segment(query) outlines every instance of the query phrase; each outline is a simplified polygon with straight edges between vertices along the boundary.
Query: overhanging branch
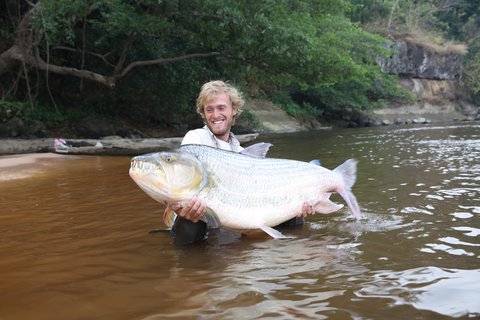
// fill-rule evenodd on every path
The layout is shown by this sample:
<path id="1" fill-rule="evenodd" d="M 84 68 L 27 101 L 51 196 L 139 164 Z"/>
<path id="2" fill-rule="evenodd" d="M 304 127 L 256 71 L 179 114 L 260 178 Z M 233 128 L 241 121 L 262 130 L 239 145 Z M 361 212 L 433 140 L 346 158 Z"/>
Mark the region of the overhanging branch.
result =
<path id="1" fill-rule="evenodd" d="M 151 65 L 158 65 L 162 64 L 182 61 L 191 59 L 200 58 L 206 58 L 210 57 L 219 56 L 223 54 L 219 52 L 210 52 L 208 53 L 197 53 L 180 56 L 176 57 L 168 58 L 163 58 L 151 60 L 138 61 L 130 63 L 125 69 L 117 75 L 116 75 L 111 78 L 115 78 L 115 83 L 119 79 L 123 77 L 133 69 L 137 67 Z"/>
<path id="2" fill-rule="evenodd" d="M 183 55 L 175 57 L 135 61 L 124 67 L 127 54 L 135 38 L 133 33 L 127 42 L 119 59 L 111 75 L 102 74 L 89 70 L 53 64 L 49 60 L 45 61 L 38 53 L 37 47 L 44 36 L 42 32 L 35 32 L 35 29 L 31 27 L 31 17 L 34 11 L 38 9 L 40 2 L 33 4 L 31 8 L 22 19 L 17 29 L 15 43 L 8 49 L 0 54 L 0 76 L 17 63 L 20 63 L 53 74 L 73 76 L 96 82 L 107 86 L 113 88 L 120 79 L 124 77 L 135 68 L 144 66 L 155 65 L 178 62 L 193 59 L 198 59 L 225 55 L 219 52 L 195 53 Z M 83 53 L 87 53 L 98 57 L 107 62 L 106 55 L 101 55 L 82 50 Z M 73 51 L 77 51 L 78 49 L 63 47 L 54 47 L 58 49 Z"/>
<path id="3" fill-rule="evenodd" d="M 192 59 L 213 57 L 223 55 L 219 52 L 199 53 L 188 54 L 176 57 L 150 60 L 136 61 L 129 64 L 117 74 L 110 76 L 105 75 L 88 70 L 82 69 L 78 69 L 73 67 L 61 66 L 45 62 L 40 56 L 32 56 L 31 51 L 27 51 L 23 48 L 15 45 L 1 55 L 0 53 L 0 74 L 6 71 L 8 65 L 15 61 L 29 65 L 43 71 L 60 75 L 68 75 L 82 78 L 105 85 L 111 88 L 115 87 L 117 82 L 135 68 L 143 66 L 154 65 L 158 65 Z"/>

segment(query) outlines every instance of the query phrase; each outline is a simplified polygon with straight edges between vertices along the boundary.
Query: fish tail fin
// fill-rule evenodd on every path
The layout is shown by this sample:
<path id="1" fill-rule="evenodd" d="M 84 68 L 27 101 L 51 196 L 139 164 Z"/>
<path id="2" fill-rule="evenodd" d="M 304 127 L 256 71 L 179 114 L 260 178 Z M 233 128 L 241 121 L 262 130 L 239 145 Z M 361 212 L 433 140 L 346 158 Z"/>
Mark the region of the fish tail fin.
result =
<path id="1" fill-rule="evenodd" d="M 339 193 L 346 202 L 348 206 L 352 212 L 353 216 L 358 220 L 362 218 L 362 216 L 360 208 L 355 196 L 354 195 L 351 191 L 352 190 L 346 190 L 343 192 Z"/>
<path id="2" fill-rule="evenodd" d="M 351 190 L 356 181 L 357 165 L 358 161 L 354 159 L 349 159 L 339 166 L 333 170 L 342 177 L 344 184 L 344 188 L 339 193 L 346 202 L 356 219 L 360 219 L 362 217 L 359 205 L 354 195 Z"/>
<path id="3" fill-rule="evenodd" d="M 345 186 L 346 189 L 350 190 L 353 186 L 355 184 L 356 180 L 357 167 L 358 161 L 354 159 L 349 159 L 339 166 L 333 170 L 335 172 L 341 175 L 343 179 Z"/>

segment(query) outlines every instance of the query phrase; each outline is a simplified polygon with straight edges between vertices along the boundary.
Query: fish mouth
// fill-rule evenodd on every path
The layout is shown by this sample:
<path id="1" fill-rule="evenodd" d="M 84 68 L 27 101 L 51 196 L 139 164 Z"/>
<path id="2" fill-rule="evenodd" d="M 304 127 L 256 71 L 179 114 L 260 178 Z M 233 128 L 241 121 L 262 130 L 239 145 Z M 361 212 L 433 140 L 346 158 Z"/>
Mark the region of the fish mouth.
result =
<path id="1" fill-rule="evenodd" d="M 136 182 L 136 178 L 144 177 L 145 176 L 155 174 L 158 178 L 165 179 L 166 176 L 164 168 L 161 162 L 153 161 L 155 159 L 151 156 L 148 155 L 144 156 L 138 156 L 134 157 L 131 161 L 131 165 L 130 167 L 129 174 Z"/>
<path id="2" fill-rule="evenodd" d="M 141 157 L 134 157 L 131 161 L 130 173 L 136 174 L 141 173 L 150 173 L 159 169 L 161 169 L 159 171 L 163 172 L 162 168 L 157 165 L 159 164 L 155 164 L 149 161 L 145 161 L 145 159 L 140 156 Z"/>
<path id="3" fill-rule="evenodd" d="M 129 173 L 138 186 L 153 198 L 158 201 L 180 201 L 190 197 L 202 189 L 205 184 L 205 175 L 198 160 L 192 156 L 171 152 L 161 152 L 134 157 L 131 161 L 131 165 Z"/>
<path id="4" fill-rule="evenodd" d="M 169 198 L 167 177 L 162 164 L 154 162 L 152 158 L 148 155 L 146 156 L 139 156 L 135 157 L 131 160 L 131 164 L 129 174 L 135 183 L 144 191 L 154 199 L 158 201 L 164 201 Z"/>

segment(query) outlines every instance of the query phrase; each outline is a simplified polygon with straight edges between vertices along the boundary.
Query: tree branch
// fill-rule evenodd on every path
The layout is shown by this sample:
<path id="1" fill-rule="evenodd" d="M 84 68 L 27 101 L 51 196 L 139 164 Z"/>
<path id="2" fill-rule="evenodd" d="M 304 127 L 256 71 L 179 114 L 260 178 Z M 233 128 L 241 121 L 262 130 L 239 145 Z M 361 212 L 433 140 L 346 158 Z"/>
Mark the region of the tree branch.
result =
<path id="1" fill-rule="evenodd" d="M 105 64 L 109 66 L 114 67 L 115 65 L 110 62 L 106 59 L 107 56 L 111 54 L 111 52 L 108 52 L 102 55 L 102 54 L 97 53 L 86 50 L 85 53 L 86 54 L 96 57 L 102 60 Z M 82 53 L 83 50 L 81 49 L 72 48 L 63 46 L 57 46 L 50 48 L 53 50 L 61 50 L 73 52 L 78 52 Z"/>
<path id="2" fill-rule="evenodd" d="M 117 64 L 114 71 L 114 75 L 116 75 L 120 73 L 126 60 L 126 57 L 131 47 L 136 36 L 136 33 L 132 33 L 124 47 L 124 48 Z"/>
<path id="3" fill-rule="evenodd" d="M 123 77 L 133 69 L 137 67 L 151 65 L 158 65 L 162 64 L 182 61 L 197 58 L 205 58 L 224 55 L 219 52 L 210 52 L 208 53 L 199 53 L 189 54 L 181 56 L 170 58 L 163 58 L 151 60 L 137 61 L 131 63 L 125 67 L 121 73 L 112 77 L 115 83 L 119 79 Z"/>

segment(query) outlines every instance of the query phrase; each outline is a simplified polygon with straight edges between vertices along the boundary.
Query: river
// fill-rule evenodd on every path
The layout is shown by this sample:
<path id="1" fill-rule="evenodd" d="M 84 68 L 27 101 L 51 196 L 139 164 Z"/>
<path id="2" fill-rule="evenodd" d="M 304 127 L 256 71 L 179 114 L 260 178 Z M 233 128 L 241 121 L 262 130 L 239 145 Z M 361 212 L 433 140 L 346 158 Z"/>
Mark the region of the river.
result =
<path id="1" fill-rule="evenodd" d="M 133 319 L 146 320 L 169 319 L 443 319 L 480 317 L 480 124 L 474 122 L 324 131 L 260 136 L 257 140 L 274 143 L 268 156 L 301 160 L 320 159 L 323 166 L 332 169 L 348 158 L 359 159 L 357 182 L 353 189 L 364 215 L 361 221 L 352 220 L 346 208 L 329 216 L 309 216 L 304 226 L 281 231 L 295 237 L 287 240 L 275 240 L 265 235 L 229 237 L 217 232 L 204 244 L 181 248 L 172 246 L 169 233 L 149 233 L 150 229 L 161 228 L 163 208 L 139 189 L 128 176 L 130 157 L 45 155 L 30 163 L 21 157 L 4 156 L 0 159 L 15 161 L 15 166 L 0 166 L 0 320 L 51 319 Z M 333 201 L 344 203 L 341 198 L 334 194 Z"/>

